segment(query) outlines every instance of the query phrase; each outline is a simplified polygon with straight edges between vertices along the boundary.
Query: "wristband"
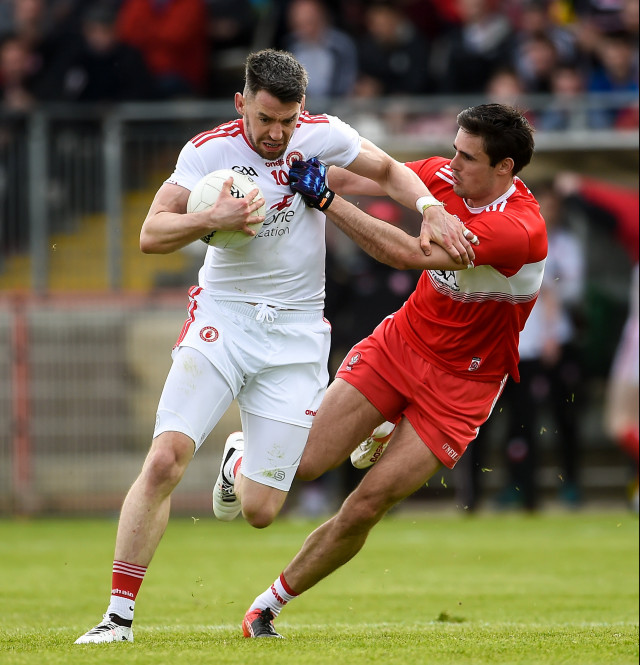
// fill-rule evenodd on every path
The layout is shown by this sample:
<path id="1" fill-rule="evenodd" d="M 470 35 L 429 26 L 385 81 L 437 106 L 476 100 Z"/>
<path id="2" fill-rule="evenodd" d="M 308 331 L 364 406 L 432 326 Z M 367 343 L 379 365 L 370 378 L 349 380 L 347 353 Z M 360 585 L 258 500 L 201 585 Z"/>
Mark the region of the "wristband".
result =
<path id="1" fill-rule="evenodd" d="M 430 196 L 423 196 L 417 199 L 416 203 L 416 207 L 419 213 L 423 213 L 427 208 L 435 206 L 444 207 L 444 203 L 440 201 L 433 196 L 429 195 Z"/>
<path id="2" fill-rule="evenodd" d="M 328 187 L 323 193 L 321 198 L 314 207 L 316 207 L 321 211 L 325 211 L 330 205 L 335 197 L 335 193 L 331 190 Z"/>

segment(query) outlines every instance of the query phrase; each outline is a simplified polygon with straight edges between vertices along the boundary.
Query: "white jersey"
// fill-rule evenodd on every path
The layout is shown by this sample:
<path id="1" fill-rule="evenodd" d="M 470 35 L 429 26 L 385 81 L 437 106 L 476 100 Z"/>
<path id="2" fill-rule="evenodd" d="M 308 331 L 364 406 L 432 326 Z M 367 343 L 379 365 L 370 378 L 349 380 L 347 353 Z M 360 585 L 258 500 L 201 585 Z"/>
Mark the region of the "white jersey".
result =
<path id="1" fill-rule="evenodd" d="M 191 190 L 204 175 L 218 169 L 229 168 L 252 177 L 260 187 L 266 202 L 266 218 L 260 231 L 252 241 L 239 248 L 208 248 L 199 276 L 199 285 L 212 293 L 219 300 L 259 303 L 289 309 L 314 310 L 323 309 L 325 290 L 325 214 L 307 207 L 299 194 L 294 194 L 289 187 L 288 169 L 296 160 L 317 157 L 326 164 L 346 167 L 359 155 L 361 144 L 360 136 L 354 129 L 336 117 L 327 115 L 312 115 L 303 111 L 284 155 L 273 162 L 262 158 L 250 144 L 245 134 L 242 119 L 226 123 L 196 136 L 183 147 L 172 175 L 165 181 Z"/>

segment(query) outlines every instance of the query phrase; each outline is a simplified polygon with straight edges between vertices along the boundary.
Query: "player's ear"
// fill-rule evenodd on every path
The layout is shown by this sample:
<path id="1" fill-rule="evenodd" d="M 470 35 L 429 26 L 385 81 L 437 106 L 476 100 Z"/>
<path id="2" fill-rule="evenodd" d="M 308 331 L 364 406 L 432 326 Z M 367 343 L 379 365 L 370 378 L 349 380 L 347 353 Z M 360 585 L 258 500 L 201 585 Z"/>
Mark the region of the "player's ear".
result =
<path id="1" fill-rule="evenodd" d="M 305 106 L 306 97 L 307 96 L 303 95 L 300 106 L 300 112 L 301 114 L 304 110 Z"/>
<path id="2" fill-rule="evenodd" d="M 245 112 L 245 101 L 244 97 L 241 92 L 236 92 L 234 98 L 235 108 L 239 115 L 244 116 Z"/>
<path id="3" fill-rule="evenodd" d="M 514 161 L 511 157 L 507 157 L 500 162 L 497 166 L 498 173 L 501 175 L 507 175 L 513 171 L 514 165 Z"/>

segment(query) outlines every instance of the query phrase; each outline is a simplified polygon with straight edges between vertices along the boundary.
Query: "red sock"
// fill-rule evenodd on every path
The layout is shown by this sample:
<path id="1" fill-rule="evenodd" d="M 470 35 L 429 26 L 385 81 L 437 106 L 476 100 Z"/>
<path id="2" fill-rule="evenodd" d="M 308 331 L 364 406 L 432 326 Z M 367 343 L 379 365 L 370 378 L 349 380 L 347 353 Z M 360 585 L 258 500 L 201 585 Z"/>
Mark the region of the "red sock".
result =
<path id="1" fill-rule="evenodd" d="M 115 559 L 113 564 L 112 581 L 111 600 L 107 612 L 116 614 L 123 619 L 132 620 L 137 595 L 145 575 L 147 567 L 116 560 Z"/>

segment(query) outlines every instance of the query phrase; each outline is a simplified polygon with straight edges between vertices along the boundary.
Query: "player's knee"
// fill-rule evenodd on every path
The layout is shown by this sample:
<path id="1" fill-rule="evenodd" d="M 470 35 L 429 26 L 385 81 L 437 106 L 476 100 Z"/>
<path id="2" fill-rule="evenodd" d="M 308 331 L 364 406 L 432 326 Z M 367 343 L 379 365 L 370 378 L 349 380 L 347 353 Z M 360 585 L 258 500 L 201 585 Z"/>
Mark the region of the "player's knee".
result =
<path id="1" fill-rule="evenodd" d="M 268 527 L 274 520 L 277 515 L 278 511 L 268 506 L 262 505 L 251 505 L 245 506 L 243 503 L 243 517 L 252 527 L 260 529 Z"/>
<path id="2" fill-rule="evenodd" d="M 255 492 L 251 492 L 244 489 L 240 492 L 243 516 L 248 523 L 255 528 L 261 529 L 270 525 L 275 519 L 279 513 L 287 496 L 287 492 L 282 491 L 271 488 L 264 488 L 263 491 Z"/>
<path id="3" fill-rule="evenodd" d="M 188 464 L 190 458 L 188 451 L 184 445 L 167 445 L 154 445 L 147 458 L 145 465 L 145 473 L 150 483 L 156 486 L 166 486 L 173 487 L 180 481 Z"/>

